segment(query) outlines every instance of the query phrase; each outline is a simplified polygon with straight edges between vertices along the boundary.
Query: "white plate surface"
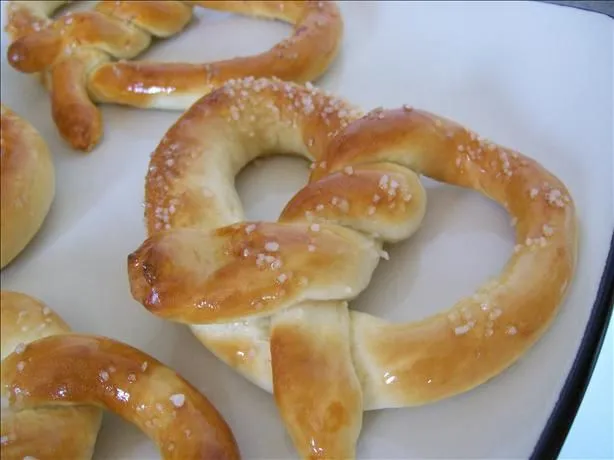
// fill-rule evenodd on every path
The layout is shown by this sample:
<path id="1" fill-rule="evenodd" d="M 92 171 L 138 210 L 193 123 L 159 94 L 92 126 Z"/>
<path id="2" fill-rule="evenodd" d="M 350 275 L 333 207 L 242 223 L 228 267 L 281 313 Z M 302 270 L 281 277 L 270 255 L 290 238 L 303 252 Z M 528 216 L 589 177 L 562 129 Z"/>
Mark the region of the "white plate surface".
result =
<path id="1" fill-rule="evenodd" d="M 535 3 L 343 2 L 341 6 L 346 26 L 342 55 L 319 84 L 368 109 L 380 106 L 397 107 L 405 103 L 455 119 L 487 137 L 535 158 L 566 182 L 577 204 L 581 228 L 579 269 L 569 295 L 549 333 L 515 365 L 494 380 L 462 396 L 419 408 L 367 412 L 357 455 L 361 458 L 524 458 L 529 455 L 556 400 L 581 339 L 601 275 L 614 222 L 613 171 L 612 20 L 595 14 Z M 50 117 L 49 98 L 37 82 L 14 71 L 6 62 L 7 35 L 2 34 L 2 101 L 31 121 L 49 142 L 57 168 L 57 197 L 42 231 L 22 255 L 2 273 L 2 288 L 22 291 L 43 299 L 78 331 L 111 336 L 147 351 L 178 371 L 208 396 L 231 424 L 245 459 L 296 458 L 271 396 L 249 383 L 205 350 L 186 328 L 154 317 L 130 297 L 125 259 L 145 238 L 142 206 L 144 178 L 150 154 L 179 113 L 142 111 L 113 106 L 103 107 L 106 134 L 103 143 L 89 156 L 72 151 L 60 140 Z M 429 199 L 426 219 L 418 233 L 407 242 L 388 248 L 392 259 L 379 265 L 368 289 L 351 307 L 395 320 L 414 320 L 447 307 L 501 269 L 513 247 L 513 234 L 505 211 L 474 192 L 425 181 Z M 144 56 L 149 59 L 203 61 L 261 52 L 290 33 L 286 25 L 201 10 L 198 22 L 182 35 L 156 45 Z M 275 158 L 247 168 L 237 182 L 249 218 L 275 219 L 284 204 L 307 179 L 307 165 L 297 159 Z M 160 458 L 153 445 L 138 431 L 116 417 L 108 416 L 99 437 L 95 458 Z"/>

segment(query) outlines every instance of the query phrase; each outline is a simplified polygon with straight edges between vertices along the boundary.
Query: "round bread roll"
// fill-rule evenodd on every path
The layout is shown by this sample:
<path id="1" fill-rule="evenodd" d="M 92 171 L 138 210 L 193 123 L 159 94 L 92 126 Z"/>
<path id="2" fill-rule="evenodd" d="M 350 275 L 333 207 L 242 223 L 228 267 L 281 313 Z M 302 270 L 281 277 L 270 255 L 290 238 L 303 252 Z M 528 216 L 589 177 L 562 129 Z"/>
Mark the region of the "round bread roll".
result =
<path id="1" fill-rule="evenodd" d="M 4 268 L 10 262 L 26 247 L 40 228 L 49 210 L 54 197 L 55 187 L 55 176 L 53 163 L 45 142 L 37 130 L 29 123 L 4 105 L 1 106 L 0 169 L 0 212 L 2 216 L 0 220 L 0 268 Z"/>

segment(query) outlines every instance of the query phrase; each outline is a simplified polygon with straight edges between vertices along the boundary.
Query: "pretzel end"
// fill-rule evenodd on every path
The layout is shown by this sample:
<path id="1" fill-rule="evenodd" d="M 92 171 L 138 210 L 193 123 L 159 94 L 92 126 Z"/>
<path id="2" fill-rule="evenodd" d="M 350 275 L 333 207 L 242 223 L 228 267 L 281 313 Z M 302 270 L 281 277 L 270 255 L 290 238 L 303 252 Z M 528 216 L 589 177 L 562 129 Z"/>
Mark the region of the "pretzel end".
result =
<path id="1" fill-rule="evenodd" d="M 106 60 L 106 56 L 98 52 L 85 52 L 73 55 L 68 58 L 56 63 L 51 70 L 51 81 L 52 115 L 61 135 L 73 148 L 86 152 L 91 151 L 99 142 L 102 136 L 102 116 L 100 111 L 90 99 L 86 86 L 87 77 L 91 70 Z"/>
<path id="2" fill-rule="evenodd" d="M 60 52 L 62 43 L 60 35 L 55 31 L 48 29 L 24 35 L 11 43 L 7 51 L 7 59 L 10 65 L 15 69 L 24 73 L 33 73 L 42 71 L 53 63 Z"/>

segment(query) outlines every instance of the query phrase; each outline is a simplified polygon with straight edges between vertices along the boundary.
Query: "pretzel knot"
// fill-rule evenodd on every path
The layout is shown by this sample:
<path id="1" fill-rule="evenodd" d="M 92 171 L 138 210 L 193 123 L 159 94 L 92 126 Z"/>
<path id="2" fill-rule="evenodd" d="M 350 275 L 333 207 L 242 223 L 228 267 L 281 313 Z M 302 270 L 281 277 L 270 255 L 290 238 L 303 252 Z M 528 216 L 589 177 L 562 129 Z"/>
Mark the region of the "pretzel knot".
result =
<path id="1" fill-rule="evenodd" d="M 576 220 L 573 203 L 564 185 L 534 160 L 485 140 L 450 120 L 407 107 L 395 110 L 375 110 L 364 116 L 348 104 L 314 88 L 274 80 L 249 78 L 232 82 L 198 101 L 170 128 L 152 156 L 146 180 L 146 220 L 149 237 L 128 259 L 132 295 L 155 315 L 188 325 L 207 348 L 257 385 L 274 394 L 280 413 L 297 449 L 303 457 L 353 458 L 364 410 L 418 405 L 433 402 L 474 388 L 512 364 L 546 331 L 567 289 L 575 267 Z M 416 231 L 425 213 L 426 195 L 417 174 L 450 184 L 474 189 L 500 203 L 514 218 L 517 246 L 501 274 L 447 310 L 416 322 L 396 325 L 364 313 L 349 311 L 346 304 L 366 288 L 383 253 L 381 243 L 403 240 Z M 234 176 L 249 162 L 260 156 L 290 152 L 314 161 L 309 183 L 290 200 L 277 222 L 246 222 L 234 185 Z"/>
<path id="2" fill-rule="evenodd" d="M 42 72 L 42 77 L 51 94 L 53 118 L 61 135 L 73 148 L 89 151 L 98 143 L 102 134 L 102 117 L 94 103 L 113 103 L 142 108 L 182 110 L 229 79 L 249 76 L 272 76 L 299 82 L 314 80 L 323 74 L 336 56 L 340 45 L 343 25 L 339 11 L 334 2 L 324 1 L 166 1 L 99 1 L 93 10 L 63 14 L 54 21 L 49 17 L 68 1 L 37 2 L 29 1 L 11 1 L 8 5 L 8 23 L 6 28 L 14 41 L 8 48 L 8 61 L 17 70 L 27 73 Z M 193 5 L 252 16 L 280 20 L 294 25 L 294 34 L 267 51 L 256 55 L 202 64 L 151 62 L 125 62 L 143 53 L 155 38 L 168 38 L 183 31 L 193 17 Z M 111 63 L 112 57 L 121 61 Z"/>
<path id="3" fill-rule="evenodd" d="M 136 425 L 156 443 L 164 459 L 194 459 L 198 458 L 239 459 L 239 453 L 232 432 L 220 414 L 201 393 L 170 369 L 152 357 L 130 346 L 109 338 L 70 333 L 67 325 L 50 309 L 31 297 L 20 293 L 3 291 L 1 295 L 2 331 L 2 359 L 1 374 L 2 420 L 0 444 L 3 459 L 88 459 L 92 457 L 101 421 L 101 408 L 106 408 Z"/>

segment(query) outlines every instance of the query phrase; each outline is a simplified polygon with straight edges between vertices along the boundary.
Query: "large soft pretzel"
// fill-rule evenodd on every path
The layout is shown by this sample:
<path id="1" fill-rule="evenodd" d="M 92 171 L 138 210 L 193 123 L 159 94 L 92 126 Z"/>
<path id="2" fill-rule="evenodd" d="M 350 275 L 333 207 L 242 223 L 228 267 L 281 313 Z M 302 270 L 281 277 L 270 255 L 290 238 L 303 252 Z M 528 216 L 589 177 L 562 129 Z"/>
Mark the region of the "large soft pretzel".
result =
<path id="1" fill-rule="evenodd" d="M 100 1 L 92 11 L 64 14 L 54 21 L 48 18 L 67 1 L 9 1 L 7 29 L 14 41 L 8 49 L 8 60 L 15 69 L 28 73 L 41 72 L 51 93 L 53 117 L 61 135 L 75 148 L 88 151 L 97 144 L 102 134 L 102 115 L 93 103 L 116 103 L 143 108 L 184 109 L 228 79 L 251 75 L 270 76 L 301 82 L 313 80 L 323 74 L 337 54 L 342 34 L 342 20 L 335 3 L 326 1 Z M 294 34 L 264 53 L 204 64 L 148 62 L 127 62 L 123 60 L 134 58 L 150 46 L 153 38 L 164 38 L 178 33 L 191 21 L 193 4 L 219 10 L 284 21 L 294 25 Z M 122 61 L 111 62 L 112 57 Z"/>
<path id="2" fill-rule="evenodd" d="M 1 451 L 3 459 L 88 459 L 92 457 L 101 419 L 100 407 L 116 413 L 136 425 L 155 442 L 165 459 L 238 459 L 239 454 L 233 435 L 223 418 L 205 397 L 186 381 L 154 358 L 132 347 L 108 338 L 69 333 L 67 325 L 48 308 L 26 295 L 12 292 L 2 292 L 2 363 L 1 367 L 2 419 Z"/>
<path id="3" fill-rule="evenodd" d="M 54 165 L 46 143 L 34 126 L 5 105 L 0 103 L 0 268 L 5 267 L 28 245 L 41 228 L 49 211 L 55 195 L 55 174 Z"/>
<path id="4" fill-rule="evenodd" d="M 573 202 L 563 183 L 532 159 L 488 141 L 449 120 L 407 106 L 397 110 L 376 110 L 361 118 L 349 105 L 316 89 L 273 80 L 251 78 L 234 81 L 197 102 L 167 132 L 152 157 L 146 181 L 146 219 L 149 237 L 128 259 L 132 295 L 155 315 L 188 325 L 207 348 L 259 386 L 274 393 L 282 417 L 299 452 L 303 457 L 346 458 L 354 456 L 363 410 L 420 405 L 464 392 L 490 379 L 515 362 L 545 332 L 556 313 L 574 272 L 576 257 L 576 220 Z M 380 256 L 387 257 L 380 244 L 405 239 L 417 229 L 425 212 L 426 195 L 416 174 L 481 192 L 501 204 L 512 216 L 516 231 L 515 251 L 501 273 L 448 310 L 416 322 L 396 325 L 364 313 L 350 312 L 346 304 L 366 287 Z M 288 152 L 299 154 L 314 162 L 309 184 L 293 197 L 277 222 L 245 222 L 233 177 L 249 162 L 260 156 Z"/>

